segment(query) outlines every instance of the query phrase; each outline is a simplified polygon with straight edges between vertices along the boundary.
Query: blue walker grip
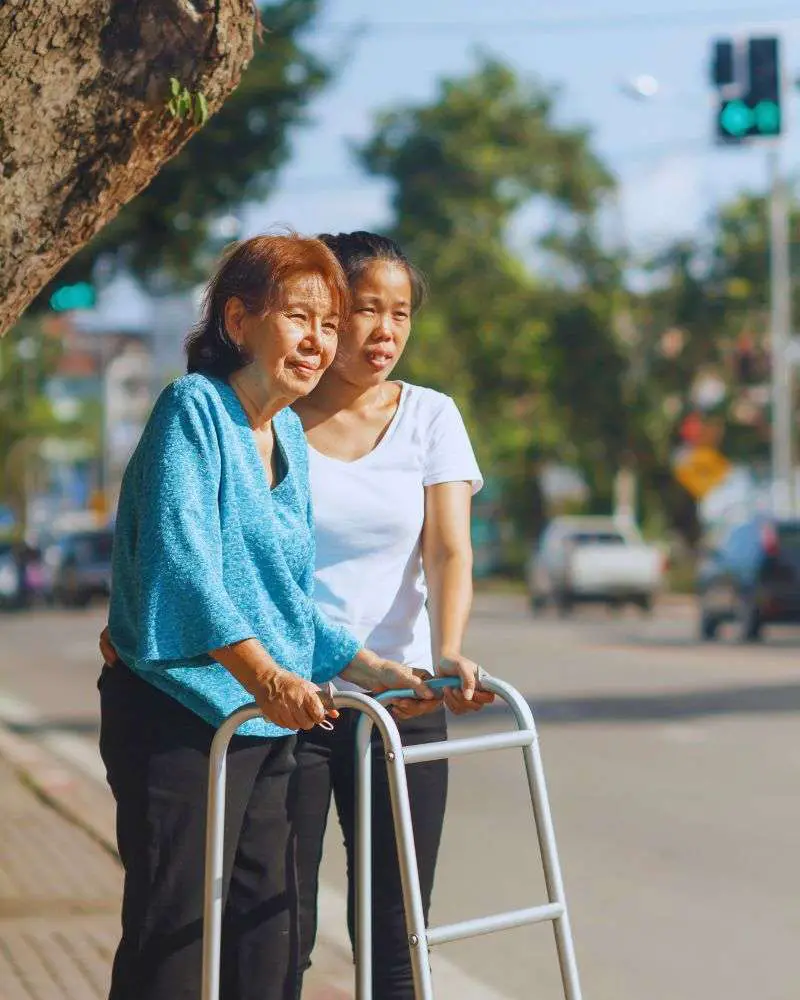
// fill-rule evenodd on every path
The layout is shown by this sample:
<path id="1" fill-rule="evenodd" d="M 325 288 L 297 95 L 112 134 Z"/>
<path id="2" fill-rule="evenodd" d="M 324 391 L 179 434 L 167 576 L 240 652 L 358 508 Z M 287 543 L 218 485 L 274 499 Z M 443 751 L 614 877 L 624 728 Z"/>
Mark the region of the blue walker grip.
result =
<path id="1" fill-rule="evenodd" d="M 443 690 L 447 688 L 461 688 L 461 679 L 454 676 L 448 676 L 446 677 L 436 677 L 426 682 L 426 685 L 433 690 Z M 376 696 L 378 701 L 383 701 L 407 698 L 413 698 L 418 699 L 419 695 L 411 689 L 399 689 L 384 692 Z"/>

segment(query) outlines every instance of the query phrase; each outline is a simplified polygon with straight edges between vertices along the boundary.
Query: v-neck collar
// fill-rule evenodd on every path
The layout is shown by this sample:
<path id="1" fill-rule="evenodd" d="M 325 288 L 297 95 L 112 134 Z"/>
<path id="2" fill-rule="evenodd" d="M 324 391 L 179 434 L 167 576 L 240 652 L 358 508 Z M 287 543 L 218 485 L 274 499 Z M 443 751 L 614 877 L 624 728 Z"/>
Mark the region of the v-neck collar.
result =
<path id="1" fill-rule="evenodd" d="M 218 386 L 226 409 L 246 443 L 251 459 L 257 463 L 260 468 L 266 490 L 271 495 L 281 488 L 289 476 L 290 465 L 287 453 L 280 436 L 278 424 L 279 411 L 272 419 L 273 447 L 277 449 L 281 474 L 279 479 L 271 485 L 260 453 L 257 446 L 254 433 L 242 403 L 235 391 L 228 381 L 215 377 L 210 377 L 211 381 Z"/>
<path id="2" fill-rule="evenodd" d="M 408 387 L 405 382 L 398 380 L 396 384 L 400 385 L 400 394 L 396 409 L 375 446 L 367 452 L 352 460 L 342 459 L 328 455 L 316 449 L 309 441 L 308 448 L 316 455 L 327 461 L 343 465 L 354 467 L 362 463 L 367 463 L 385 447 L 394 435 L 401 420 L 403 411 L 408 394 Z"/>

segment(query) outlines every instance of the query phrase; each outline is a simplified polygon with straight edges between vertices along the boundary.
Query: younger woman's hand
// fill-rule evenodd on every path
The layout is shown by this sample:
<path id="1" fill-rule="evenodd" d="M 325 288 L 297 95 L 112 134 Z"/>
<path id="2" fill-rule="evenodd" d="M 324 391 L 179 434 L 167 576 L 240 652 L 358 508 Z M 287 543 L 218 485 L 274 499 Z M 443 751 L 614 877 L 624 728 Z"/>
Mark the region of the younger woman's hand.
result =
<path id="1" fill-rule="evenodd" d="M 111 641 L 109 628 L 107 624 L 101 633 L 99 641 L 99 648 L 103 661 L 106 665 L 113 666 L 119 658 L 116 650 Z"/>
<path id="2" fill-rule="evenodd" d="M 465 714 L 478 711 L 495 701 L 494 693 L 483 690 L 480 686 L 480 666 L 460 654 L 442 657 L 437 668 L 437 676 L 457 676 L 462 682 L 460 688 L 445 688 L 444 699 L 447 706 L 454 714 Z"/>

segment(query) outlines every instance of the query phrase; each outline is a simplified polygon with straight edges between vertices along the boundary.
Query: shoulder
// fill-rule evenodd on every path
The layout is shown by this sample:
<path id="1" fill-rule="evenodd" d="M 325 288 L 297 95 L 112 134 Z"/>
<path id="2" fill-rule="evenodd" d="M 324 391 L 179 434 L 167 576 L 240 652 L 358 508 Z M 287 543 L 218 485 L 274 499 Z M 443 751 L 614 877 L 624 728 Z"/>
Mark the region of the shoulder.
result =
<path id="1" fill-rule="evenodd" d="M 180 377 L 169 384 L 161 392 L 153 409 L 153 416 L 165 418 L 188 412 L 213 412 L 222 405 L 218 387 L 213 380 L 198 372 Z"/>
<path id="2" fill-rule="evenodd" d="M 458 407 L 453 398 L 446 394 L 431 388 L 407 383 L 403 383 L 403 391 L 405 395 L 404 407 L 409 418 L 420 432 L 437 434 L 452 432 L 464 433 L 463 421 Z"/>
<path id="3" fill-rule="evenodd" d="M 163 389 L 154 405 L 148 425 L 148 437 L 151 441 L 160 442 L 168 441 L 176 446 L 183 440 L 207 447 L 209 442 L 220 437 L 220 416 L 224 406 L 219 387 L 213 380 L 197 372 L 177 379 Z"/>
<path id="4" fill-rule="evenodd" d="M 416 416 L 418 420 L 423 421 L 433 422 L 443 414 L 459 411 L 454 401 L 450 396 L 431 388 L 410 383 L 402 383 L 405 408 Z"/>
<path id="5" fill-rule="evenodd" d="M 179 377 L 163 389 L 158 403 L 168 409 L 217 409 L 223 405 L 218 380 L 212 378 L 201 373 L 196 372 Z"/>

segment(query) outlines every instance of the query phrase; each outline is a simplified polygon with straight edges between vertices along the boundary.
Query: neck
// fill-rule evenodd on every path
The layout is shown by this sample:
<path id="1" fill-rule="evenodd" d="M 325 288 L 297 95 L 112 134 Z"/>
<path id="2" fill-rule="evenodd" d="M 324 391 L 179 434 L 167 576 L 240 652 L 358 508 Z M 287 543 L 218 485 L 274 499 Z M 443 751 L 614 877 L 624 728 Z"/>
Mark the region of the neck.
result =
<path id="1" fill-rule="evenodd" d="M 262 430 L 268 428 L 275 415 L 282 409 L 291 404 L 294 400 L 290 398 L 279 397 L 272 395 L 264 385 L 262 380 L 248 367 L 232 374 L 229 379 L 229 383 L 236 393 L 241 402 L 252 428 L 256 430 Z"/>
<path id="2" fill-rule="evenodd" d="M 314 390 L 309 399 L 315 409 L 330 412 L 339 412 L 344 410 L 363 411 L 379 404 L 386 398 L 387 385 L 385 381 L 366 387 L 354 385 L 342 379 L 335 370 L 329 369 L 323 376 L 318 385 Z"/>

